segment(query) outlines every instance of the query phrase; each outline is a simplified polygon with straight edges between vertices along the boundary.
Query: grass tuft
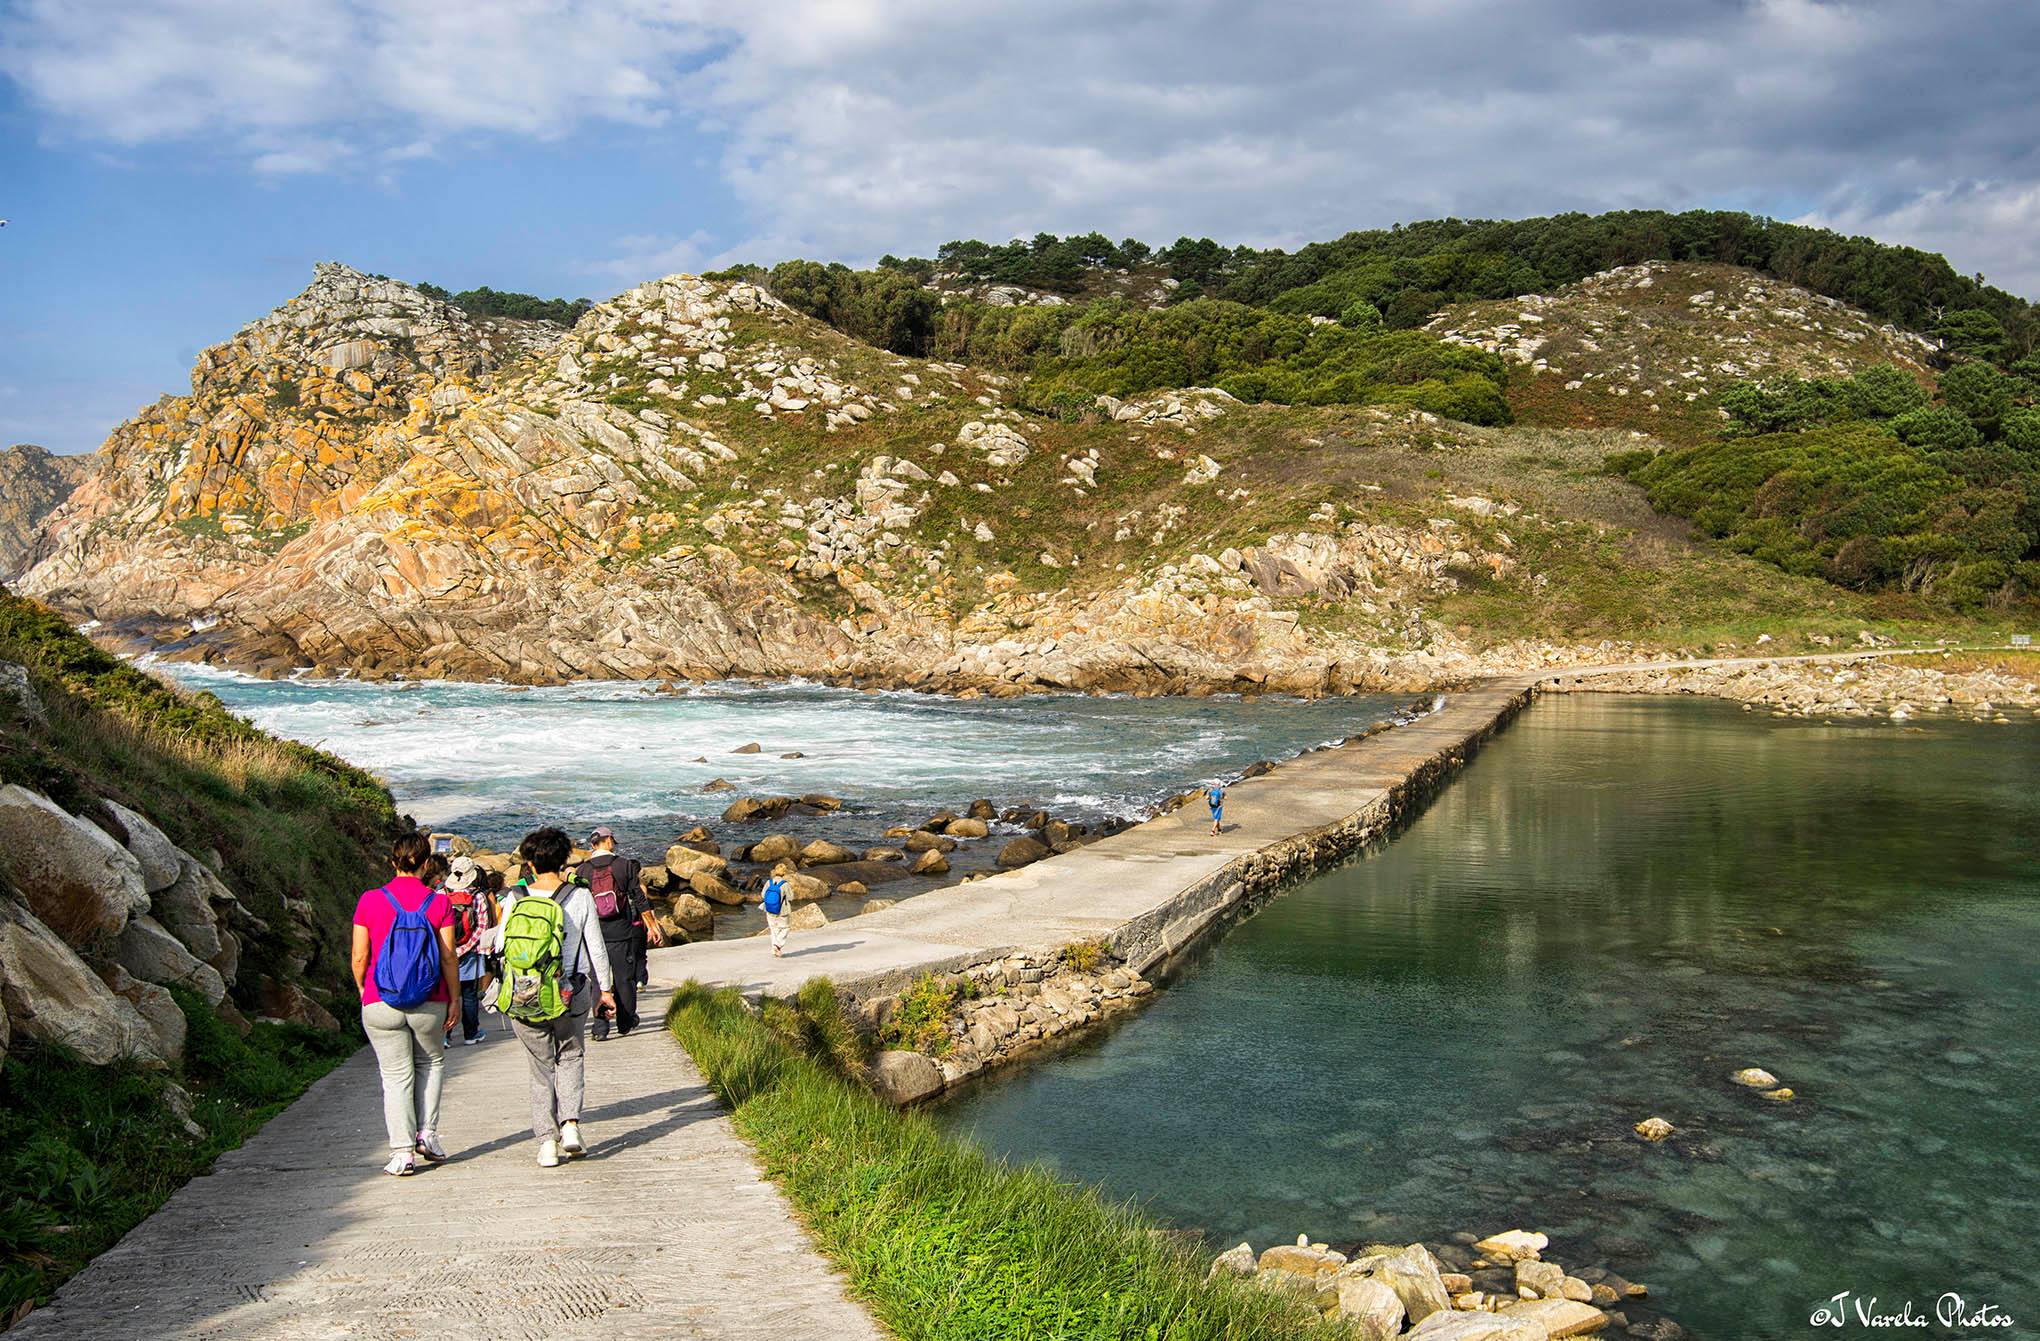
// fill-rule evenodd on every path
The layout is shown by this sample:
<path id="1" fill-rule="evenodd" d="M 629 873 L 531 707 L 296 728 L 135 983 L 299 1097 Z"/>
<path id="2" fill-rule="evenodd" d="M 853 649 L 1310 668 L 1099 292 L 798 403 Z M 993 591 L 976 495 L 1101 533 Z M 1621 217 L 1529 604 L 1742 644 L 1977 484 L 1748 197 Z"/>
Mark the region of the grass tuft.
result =
<path id="1" fill-rule="evenodd" d="M 1136 1212 L 1035 1167 L 1013 1167 L 945 1134 L 923 1114 L 896 1111 L 791 1040 L 779 1025 L 796 1013 L 833 1038 L 855 1036 L 847 1022 L 829 1025 L 820 1017 L 839 1011 L 828 985 L 811 983 L 796 1006 L 752 1013 L 735 991 L 688 984 L 675 995 L 667 1021 L 760 1156 L 768 1174 L 787 1192 L 824 1252 L 848 1275 L 855 1290 L 901 1341 L 981 1341 L 985 1338 L 1143 1338 L 1186 1341 L 1341 1337 L 1345 1334 L 1297 1302 L 1228 1278 L 1207 1283 L 1199 1256 L 1172 1243 Z"/>

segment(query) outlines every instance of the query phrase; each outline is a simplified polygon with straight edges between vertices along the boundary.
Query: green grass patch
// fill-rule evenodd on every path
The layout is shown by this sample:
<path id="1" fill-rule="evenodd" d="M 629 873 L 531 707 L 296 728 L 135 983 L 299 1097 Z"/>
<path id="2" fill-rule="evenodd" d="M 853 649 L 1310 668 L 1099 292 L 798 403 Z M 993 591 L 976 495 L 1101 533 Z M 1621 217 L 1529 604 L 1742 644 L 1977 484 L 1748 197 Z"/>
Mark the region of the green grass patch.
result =
<path id="1" fill-rule="evenodd" d="M 0 659 L 23 663 L 47 712 L 47 723 L 12 716 L 12 704 L 0 703 L 0 779 L 39 791 L 76 815 L 91 816 L 107 798 L 147 815 L 180 847 L 197 856 L 218 852 L 222 878 L 275 933 L 246 940 L 238 987 L 250 991 L 264 973 L 279 973 L 292 919 L 284 906 L 285 896 L 310 899 L 318 913 L 318 938 L 307 974 L 309 987 L 341 987 L 346 977 L 345 939 L 355 898 L 382 877 L 381 857 L 397 820 L 390 794 L 374 776 L 310 747 L 274 738 L 232 714 L 212 695 L 185 692 L 124 662 L 76 633 L 61 616 L 41 605 L 0 591 Z"/>
<path id="2" fill-rule="evenodd" d="M 752 1015 L 734 990 L 711 991 L 691 982 L 675 994 L 667 1025 L 694 1058 L 773 1178 L 788 1194 L 821 1248 L 848 1276 L 854 1289 L 901 1341 L 982 1341 L 987 1338 L 1141 1338 L 1180 1341 L 1338 1337 L 1310 1308 L 1235 1280 L 1205 1281 L 1202 1258 L 1165 1238 L 1138 1213 L 1038 1168 L 1010 1166 L 946 1135 L 927 1116 L 896 1111 L 844 1076 L 834 1061 L 816 1059 L 767 1016 Z M 834 1008 L 812 983 L 791 1014 L 811 1017 Z"/>
<path id="3" fill-rule="evenodd" d="M 0 1067 L 0 1325 L 13 1320 L 26 1303 L 45 1299 L 66 1279 L 160 1206 L 180 1185 L 208 1169 L 221 1153 L 234 1148 L 359 1046 L 358 1038 L 275 1024 L 257 1024 L 243 1040 L 196 997 L 177 992 L 188 1026 L 184 1067 L 170 1076 L 129 1066 L 91 1067 L 57 1048 L 17 1048 Z M 204 1135 L 188 1132 L 165 1098 L 167 1082 L 180 1083 L 190 1095 L 190 1117 Z"/>

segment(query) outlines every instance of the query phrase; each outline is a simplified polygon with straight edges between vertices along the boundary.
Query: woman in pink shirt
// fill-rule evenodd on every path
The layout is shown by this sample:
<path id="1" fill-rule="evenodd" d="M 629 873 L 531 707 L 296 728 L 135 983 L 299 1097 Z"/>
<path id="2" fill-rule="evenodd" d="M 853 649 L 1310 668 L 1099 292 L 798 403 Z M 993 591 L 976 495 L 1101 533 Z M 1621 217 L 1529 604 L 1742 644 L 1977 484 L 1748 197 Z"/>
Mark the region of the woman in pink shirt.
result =
<path id="1" fill-rule="evenodd" d="M 436 1163 L 448 1157 L 436 1133 L 441 1094 L 445 1037 L 459 1019 L 457 961 L 454 950 L 452 910 L 446 896 L 429 888 L 418 876 L 430 854 L 427 836 L 414 832 L 396 839 L 390 856 L 395 875 L 387 885 L 364 892 L 355 909 L 351 956 L 353 975 L 361 996 L 361 1020 L 380 1067 L 386 1128 L 392 1154 L 384 1172 L 400 1177 L 413 1173 L 416 1154 Z M 377 980 L 377 964 L 401 915 L 421 915 L 437 942 L 438 980 L 423 1000 L 401 1006 L 384 1001 Z"/>

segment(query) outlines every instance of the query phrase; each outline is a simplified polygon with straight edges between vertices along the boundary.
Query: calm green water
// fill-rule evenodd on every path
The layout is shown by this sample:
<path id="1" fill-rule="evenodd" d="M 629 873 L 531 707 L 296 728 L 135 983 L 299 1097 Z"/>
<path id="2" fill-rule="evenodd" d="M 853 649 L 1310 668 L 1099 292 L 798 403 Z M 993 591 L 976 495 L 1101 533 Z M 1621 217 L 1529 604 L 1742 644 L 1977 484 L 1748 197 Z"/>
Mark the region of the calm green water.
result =
<path id="1" fill-rule="evenodd" d="M 942 1118 L 997 1151 L 1095 1181 L 1219 1242 L 1429 1238 L 1522 1225 L 1551 1233 L 1557 1261 L 1605 1264 L 1651 1285 L 1662 1309 L 1702 1338 L 2040 1334 L 2040 981 L 2040 730 L 2029 726 L 1843 726 L 1777 721 L 1715 702 L 1592 696 L 1540 701 L 1399 837 L 1378 852 L 1293 890 L 1206 952 L 1142 1013 L 1108 1036 L 958 1097 Z M 1844 1289 L 1929 1317 L 1926 1329 L 1810 1328 L 1814 1309 Z M 1994 1302 L 2017 1326 L 1971 1332 L 1930 1321 L 1943 1291 Z M 1801 1097 L 1774 1106 L 1726 1080 L 1748 1064 L 1770 1069 Z M 1645 1146 L 1628 1128 L 1653 1113 L 1681 1128 L 1665 1146 Z"/>

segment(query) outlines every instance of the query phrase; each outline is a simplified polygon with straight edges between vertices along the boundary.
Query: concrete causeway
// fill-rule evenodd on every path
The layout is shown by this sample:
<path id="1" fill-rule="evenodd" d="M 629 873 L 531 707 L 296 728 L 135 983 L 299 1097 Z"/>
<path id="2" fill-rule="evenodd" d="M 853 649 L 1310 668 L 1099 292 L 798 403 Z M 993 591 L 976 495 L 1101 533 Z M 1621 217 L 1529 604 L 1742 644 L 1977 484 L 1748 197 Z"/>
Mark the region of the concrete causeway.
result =
<path id="1" fill-rule="evenodd" d="M 1057 857 L 990 878 L 922 893 L 888 908 L 792 935 L 785 958 L 774 959 L 763 936 L 655 949 L 650 957 L 653 980 L 669 987 L 689 979 L 782 997 L 817 975 L 848 987 L 889 990 L 924 972 L 945 972 L 1017 951 L 1047 952 L 1087 939 L 1104 939 L 1118 956 L 1144 973 L 1189 944 L 1226 913 L 1293 874 L 1356 849 L 1384 831 L 1528 701 L 1534 679 L 1525 676 L 1450 695 L 1439 710 L 1351 745 L 1311 753 L 1228 789 L 1223 833 L 1211 836 L 1205 807 L 1193 804 Z"/>
<path id="2" fill-rule="evenodd" d="M 449 1050 L 441 1131 L 452 1160 L 402 1180 L 379 1172 L 387 1153 L 374 1058 L 365 1048 L 103 1254 L 7 1335 L 11 1340 L 349 1341 L 545 1341 L 686 1338 L 786 1341 L 882 1341 L 886 1336 L 818 1253 L 676 1041 L 660 1027 L 665 1001 L 655 993 L 632 1036 L 590 1046 L 586 1158 L 543 1171 L 528 1126 L 527 1057 L 506 1029 L 492 1029 L 484 1044 Z"/>

